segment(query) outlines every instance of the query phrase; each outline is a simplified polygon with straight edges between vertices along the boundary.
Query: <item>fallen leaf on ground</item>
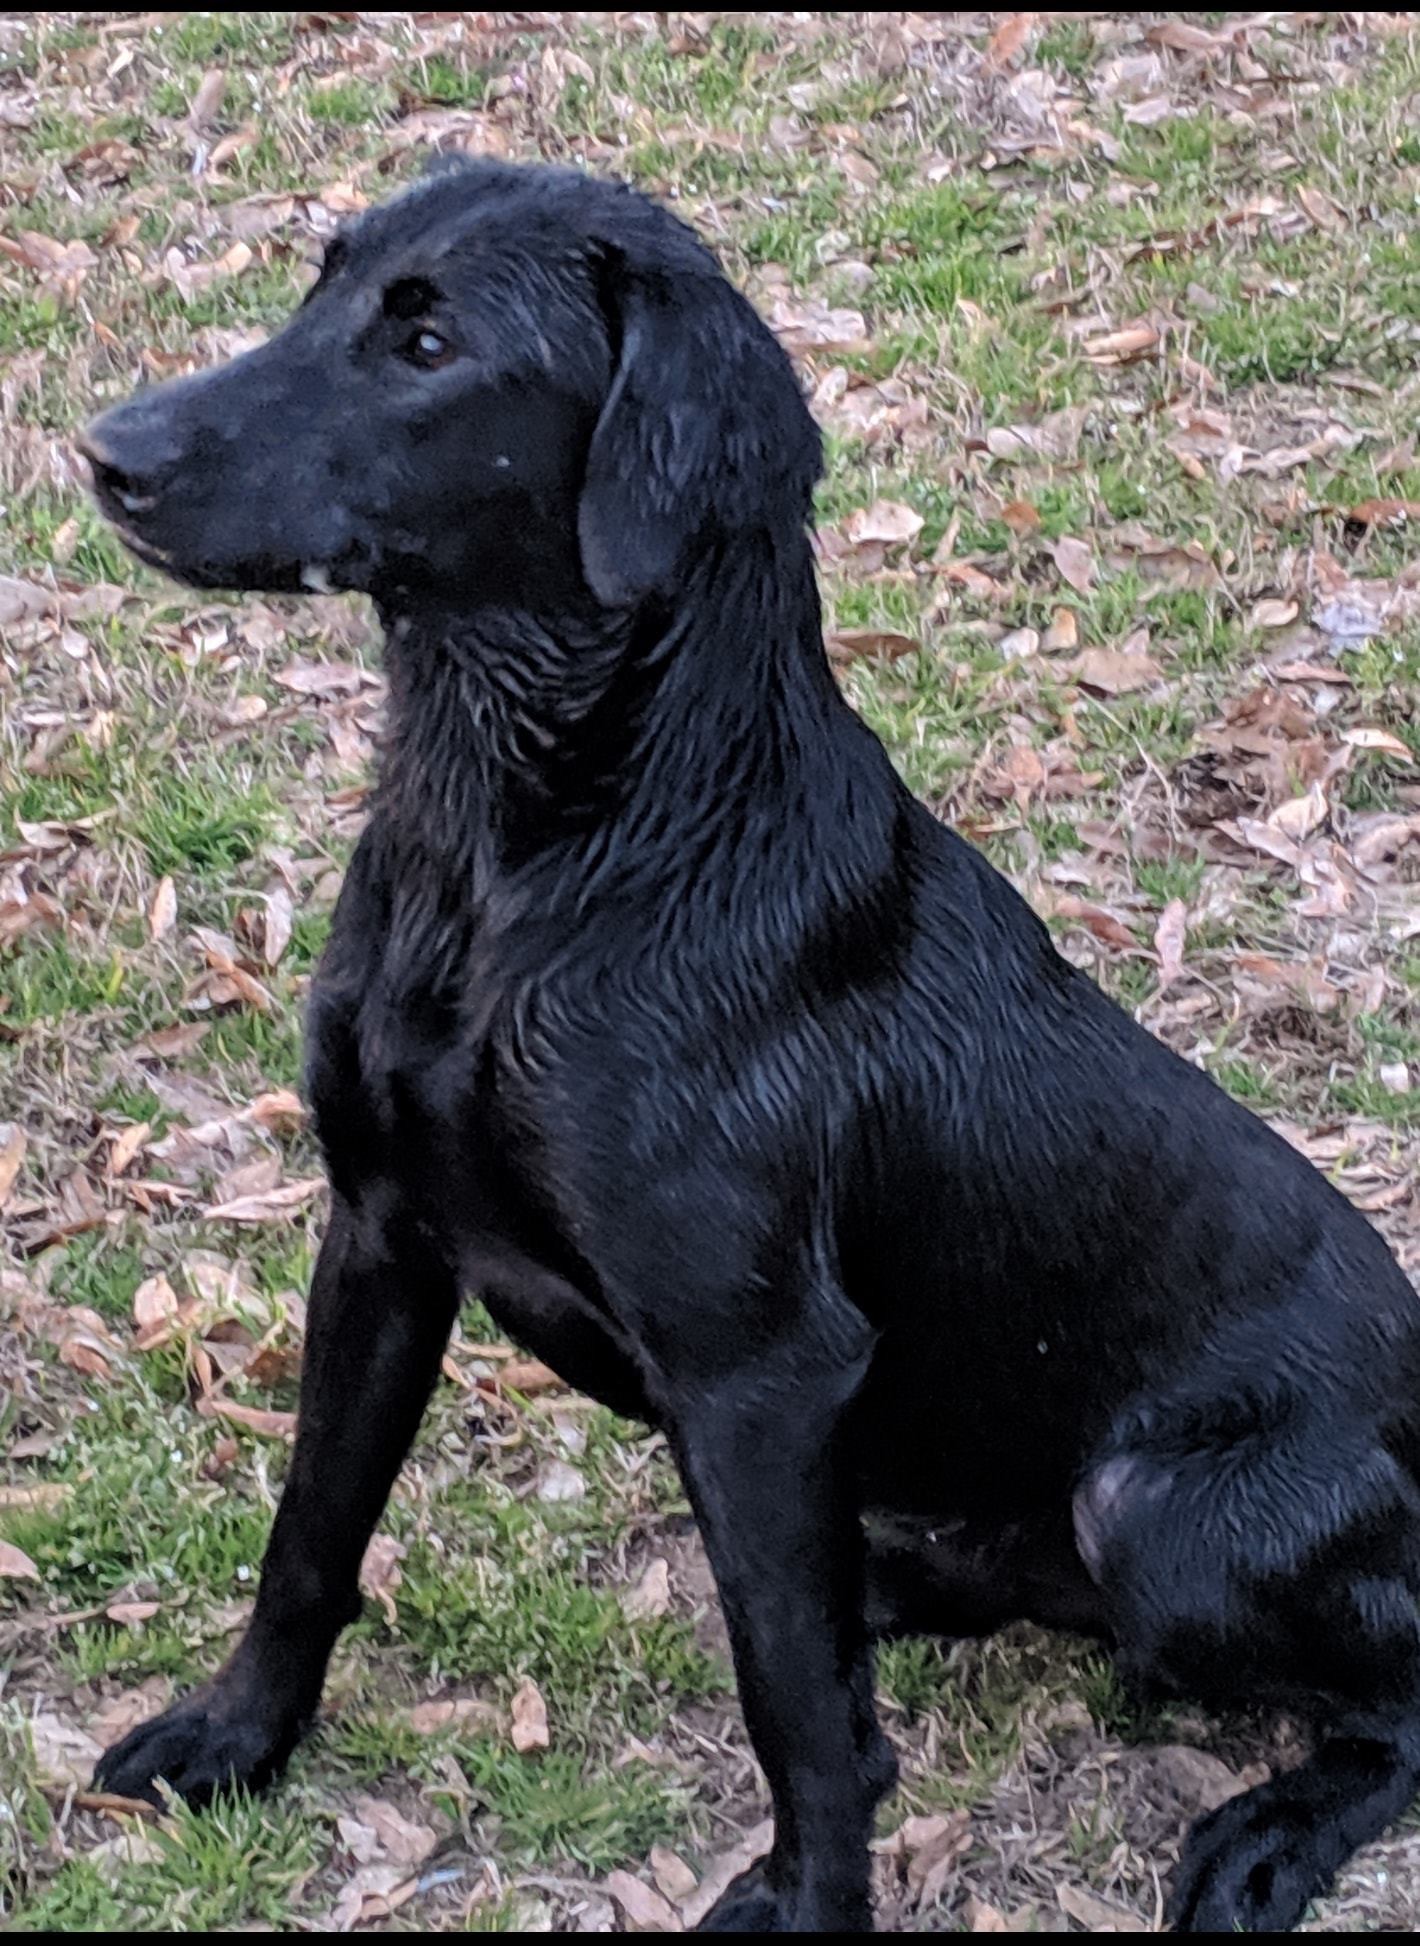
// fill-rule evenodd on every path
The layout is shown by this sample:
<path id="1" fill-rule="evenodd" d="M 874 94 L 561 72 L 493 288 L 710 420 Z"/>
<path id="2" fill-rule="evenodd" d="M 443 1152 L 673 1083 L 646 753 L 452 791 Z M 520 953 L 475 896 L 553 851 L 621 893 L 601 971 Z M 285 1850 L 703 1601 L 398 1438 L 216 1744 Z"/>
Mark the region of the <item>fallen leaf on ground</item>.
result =
<path id="1" fill-rule="evenodd" d="M 1159 957 L 1159 990 L 1161 994 L 1181 976 L 1187 928 L 1187 904 L 1182 898 L 1169 901 L 1164 909 L 1154 936 L 1154 945 Z"/>
<path id="2" fill-rule="evenodd" d="M 521 1683 L 512 1700 L 510 1737 L 515 1750 L 522 1754 L 547 1749 L 551 1742 L 545 1701 L 536 1683 L 529 1678 Z"/>
<path id="3" fill-rule="evenodd" d="M 370 673 L 357 665 L 329 662 L 320 662 L 297 658 L 275 673 L 274 681 L 300 695 L 320 697 L 355 693 L 374 680 Z"/>
<path id="4" fill-rule="evenodd" d="M 1305 794 L 1277 806 L 1268 816 L 1267 823 L 1287 837 L 1300 843 L 1312 835 L 1326 820 L 1330 809 L 1326 795 L 1320 783 L 1314 783 Z"/>
<path id="5" fill-rule="evenodd" d="M 263 1194 L 242 1196 L 231 1201 L 209 1207 L 204 1213 L 209 1220 L 223 1220 L 238 1223 L 265 1223 L 285 1220 L 293 1212 L 311 1202 L 325 1187 L 324 1178 L 309 1178 L 286 1183 Z"/>
<path id="6" fill-rule="evenodd" d="M 732 1882 L 769 1851 L 773 1838 L 773 1820 L 765 1820 L 748 1832 L 740 1842 L 708 1864 L 695 1891 L 681 1902 L 681 1916 L 686 1930 L 694 1930 Z"/>
<path id="7" fill-rule="evenodd" d="M 1119 1932 L 1140 1933 L 1152 1930 L 1151 1923 L 1136 1914 L 1109 1903 L 1083 1888 L 1066 1883 L 1056 1886 L 1057 1902 L 1063 1912 L 1086 1930 L 1093 1932 Z"/>
<path id="8" fill-rule="evenodd" d="M 118 1133 L 113 1141 L 105 1168 L 105 1175 L 110 1179 L 121 1177 L 137 1157 L 152 1131 L 150 1122 L 133 1123 Z"/>
<path id="9" fill-rule="evenodd" d="M 1035 532 L 1041 526 L 1041 516 L 1033 504 L 1024 500 L 1016 499 L 1008 502 L 1002 507 L 1000 518 L 1010 531 L 1020 537 L 1024 537 Z"/>
<path id="10" fill-rule="evenodd" d="M 447 1728 L 456 1728 L 467 1725 L 494 1730 L 502 1724 L 502 1713 L 496 1705 L 479 1698 L 460 1697 L 432 1700 L 413 1706 L 408 1716 L 409 1727 L 420 1735 L 431 1735 Z"/>
<path id="11" fill-rule="evenodd" d="M 585 1497 L 588 1489 L 586 1479 L 577 1468 L 563 1461 L 554 1459 L 547 1462 L 539 1469 L 536 1492 L 539 1500 L 548 1504 L 577 1502 Z"/>
<path id="12" fill-rule="evenodd" d="M 1162 678 L 1162 668 L 1148 655 L 1131 655 L 1100 648 L 1087 648 L 1069 663 L 1060 666 L 1083 687 L 1110 696 L 1127 693 L 1150 686 Z"/>
<path id="13" fill-rule="evenodd" d="M 366 1795 L 355 1797 L 351 1810 L 338 1819 L 338 1827 L 360 1863 L 368 1863 L 380 1859 L 408 1868 L 423 1862 L 438 1844 L 438 1835 L 432 1827 L 409 1820 L 391 1802 Z M 353 1843 L 347 1825 L 358 1829 L 358 1839 Z"/>
<path id="14" fill-rule="evenodd" d="M 179 1301 L 176 1293 L 166 1276 L 160 1273 L 143 1281 L 135 1290 L 132 1302 L 134 1324 L 141 1339 L 150 1341 L 143 1348 L 151 1348 L 152 1334 L 166 1330 L 179 1316 Z"/>
<path id="15" fill-rule="evenodd" d="M 678 1933 L 684 1930 L 680 1916 L 662 1893 L 622 1869 L 611 1872 L 604 1882 L 606 1891 L 621 1912 L 626 1931 L 636 1933 Z"/>
<path id="16" fill-rule="evenodd" d="M 30 1718 L 27 1725 L 34 1750 L 37 1767 L 43 1780 L 62 1785 L 84 1786 L 88 1784 L 95 1764 L 102 1753 L 101 1746 L 86 1732 L 45 1711 Z"/>
<path id="17" fill-rule="evenodd" d="M 678 1904 L 695 1892 L 698 1879 L 689 1866 L 677 1853 L 665 1846 L 657 1845 L 650 1848 L 649 1861 L 657 1885 L 666 1898 Z"/>
<path id="18" fill-rule="evenodd" d="M 647 1566 L 635 1587 L 622 1596 L 622 1609 L 629 1620 L 649 1619 L 664 1615 L 670 1607 L 669 1567 L 664 1558 L 656 1557 Z"/>
<path id="19" fill-rule="evenodd" d="M 110 1886 L 119 1886 L 125 1873 L 133 1868 L 161 1863 L 168 1855 L 168 1847 L 157 1833 L 139 1823 L 81 1853 L 82 1858 Z"/>
<path id="20" fill-rule="evenodd" d="M 855 548 L 875 543 L 894 545 L 904 544 L 915 538 L 925 524 L 923 518 L 905 503 L 879 499 L 867 507 L 853 510 L 843 522 L 843 534 Z"/>
<path id="21" fill-rule="evenodd" d="M 1378 751 L 1395 756 L 1412 763 L 1417 761 L 1416 755 L 1403 740 L 1391 733 L 1376 727 L 1358 726 L 1341 731 L 1341 737 L 1343 742 L 1355 748 Z"/>
<path id="22" fill-rule="evenodd" d="M 1055 916 L 1075 921 L 1083 925 L 1102 942 L 1123 950 L 1137 949 L 1139 943 L 1130 929 L 1113 914 L 1102 907 L 1070 893 L 1054 893 L 1049 897 L 1047 909 Z"/>
<path id="23" fill-rule="evenodd" d="M 547 1365 L 535 1359 L 515 1359 L 509 1361 L 498 1375 L 500 1383 L 506 1388 L 518 1391 L 526 1396 L 534 1396 L 551 1391 L 564 1391 L 568 1389 L 561 1377 Z"/>
<path id="24" fill-rule="evenodd" d="M 27 1152 L 27 1138 L 24 1129 L 17 1123 L 0 1123 L 0 1210 L 3 1210 L 10 1196 Z"/>
<path id="25" fill-rule="evenodd" d="M 36 1564 L 18 1546 L 0 1539 L 0 1578 L 37 1580 L 41 1578 Z"/>
<path id="26" fill-rule="evenodd" d="M 258 1409 L 225 1399 L 204 1397 L 198 1401 L 197 1410 L 205 1416 L 220 1416 L 263 1437 L 294 1439 L 298 1415 L 292 1412 Z"/>
<path id="27" fill-rule="evenodd" d="M 917 637 L 895 631 L 870 628 L 838 629 L 828 636 L 826 646 L 831 660 L 840 665 L 861 658 L 877 658 L 892 660 L 921 649 L 922 645 Z"/>
<path id="28" fill-rule="evenodd" d="M 1078 624 L 1075 612 L 1069 608 L 1061 607 L 1056 609 L 1040 641 L 1041 652 L 1046 654 L 1057 653 L 1075 649 L 1078 644 Z"/>
<path id="29" fill-rule="evenodd" d="M 1085 340 L 1083 348 L 1086 356 L 1093 362 L 1108 365 L 1126 363 L 1145 356 L 1155 350 L 1161 342 L 1161 334 L 1154 326 L 1139 323 Z"/>
<path id="30" fill-rule="evenodd" d="M 173 928 L 177 915 L 177 900 L 173 878 L 165 875 L 159 882 L 148 909 L 148 925 L 150 937 L 154 942 L 167 935 Z"/>
<path id="31" fill-rule="evenodd" d="M 109 1604 L 104 1611 L 106 1618 L 122 1626 L 136 1626 L 151 1619 L 160 1612 L 161 1604 L 155 1601 L 117 1601 Z"/>
<path id="32" fill-rule="evenodd" d="M 390 1625 L 397 1623 L 397 1610 L 393 1595 L 402 1583 L 402 1573 L 399 1564 L 408 1550 L 391 1536 L 376 1533 L 368 1543 L 359 1571 L 358 1584 L 362 1594 L 379 1602 Z"/>
<path id="33" fill-rule="evenodd" d="M 1062 536 L 1053 545 L 1051 552 L 1058 571 L 1071 587 L 1081 594 L 1087 594 L 1093 585 L 1096 569 L 1094 553 L 1088 544 L 1074 537 Z"/>

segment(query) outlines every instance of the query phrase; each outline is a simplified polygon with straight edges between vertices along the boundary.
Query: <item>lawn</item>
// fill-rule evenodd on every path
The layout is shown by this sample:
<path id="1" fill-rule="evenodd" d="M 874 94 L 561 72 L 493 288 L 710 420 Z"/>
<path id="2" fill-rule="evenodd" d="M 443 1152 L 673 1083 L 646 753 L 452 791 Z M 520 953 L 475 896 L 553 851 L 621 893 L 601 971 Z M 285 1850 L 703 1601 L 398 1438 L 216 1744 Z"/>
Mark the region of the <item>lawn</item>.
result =
<path id="1" fill-rule="evenodd" d="M 988 852 L 1111 993 L 1314 1158 L 1420 1270 L 1420 15 L 83 13 L 0 16 L 0 1380 L 0 1926 L 7 1930 L 657 1930 L 691 1917 L 753 1843 L 768 1806 L 741 1727 L 705 1564 L 661 1442 L 559 1387 L 470 1306 L 367 1567 L 367 1610 L 336 1656 L 324 1725 L 269 1799 L 137 1823 L 87 1791 L 95 1751 L 218 1662 L 244 1620 L 289 1445 L 306 1284 L 324 1208 L 318 1161 L 299 1100 L 302 1003 L 369 784 L 382 707 L 377 639 L 355 601 L 198 598 L 135 566 L 86 504 L 66 442 L 97 405 L 256 343 L 297 300 L 332 229 L 413 174 L 430 147 L 585 163 L 674 199 L 795 352 L 830 445 L 819 511 L 824 591 L 840 678 L 915 790 Z M 897 1646 L 881 1658 L 882 1714 L 904 1762 L 876 1861 L 883 1920 L 901 1930 L 1152 1930 L 1181 1828 L 1199 1808 L 1288 1754 L 1291 1726 L 1138 1708 L 1092 1648 L 1021 1630 L 986 1644 Z M 1362 1854 L 1311 1923 L 1323 1930 L 1412 1930 L 1420 1916 L 1420 1821 Z"/>

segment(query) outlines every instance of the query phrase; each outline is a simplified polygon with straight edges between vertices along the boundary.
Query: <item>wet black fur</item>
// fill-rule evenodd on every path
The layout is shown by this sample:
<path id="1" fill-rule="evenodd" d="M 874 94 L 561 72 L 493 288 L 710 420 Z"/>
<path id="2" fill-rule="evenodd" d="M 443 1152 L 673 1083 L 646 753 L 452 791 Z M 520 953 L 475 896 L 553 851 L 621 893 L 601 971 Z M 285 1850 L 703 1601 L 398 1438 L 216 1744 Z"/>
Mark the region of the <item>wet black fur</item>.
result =
<path id="1" fill-rule="evenodd" d="M 1205 1818 L 1189 1838 L 1171 1906 L 1180 1931 L 1290 1928 L 1352 1850 L 1403 1811 L 1420 1784 L 1420 1344 L 1415 1297 L 1375 1231 L 1292 1149 L 1138 1027 L 1065 962 L 1010 885 L 909 796 L 825 664 L 807 525 L 820 443 L 785 357 L 691 232 L 635 193 L 564 172 L 481 165 L 438 176 L 355 224 L 297 317 L 267 346 L 218 371 L 140 394 L 89 432 L 99 495 L 139 553 L 198 585 L 290 590 L 324 581 L 370 592 L 386 626 L 392 724 L 371 819 L 349 871 L 309 1013 L 309 1084 L 334 1196 L 312 1294 L 299 1435 L 248 1635 L 216 1680 L 106 1755 L 104 1786 L 143 1795 L 160 1775 L 197 1800 L 226 1779 L 270 1779 L 315 1711 L 332 1642 L 358 1609 L 357 1564 L 424 1407 L 462 1292 L 478 1290 L 501 1325 L 590 1394 L 663 1427 L 684 1473 L 723 1596 L 748 1724 L 775 1799 L 776 1848 L 712 1915 L 718 1929 L 854 1929 L 869 1925 L 866 1837 L 895 1767 L 874 1716 L 869 1635 L 902 1628 L 977 1634 L 1019 1616 L 1099 1633 L 1134 1677 L 1218 1704 L 1279 1699 L 1315 1722 L 1316 1754 Z"/>

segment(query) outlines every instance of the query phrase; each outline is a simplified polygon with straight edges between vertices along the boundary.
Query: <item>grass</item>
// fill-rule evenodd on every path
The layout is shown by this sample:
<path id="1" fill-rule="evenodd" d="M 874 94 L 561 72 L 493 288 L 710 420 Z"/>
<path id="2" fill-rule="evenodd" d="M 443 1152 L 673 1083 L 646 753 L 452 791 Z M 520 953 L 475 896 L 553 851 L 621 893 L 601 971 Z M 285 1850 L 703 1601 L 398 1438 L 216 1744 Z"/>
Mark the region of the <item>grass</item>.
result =
<path id="1" fill-rule="evenodd" d="M 1420 40 L 1410 16 L 1190 16 L 1245 43 L 1202 61 L 1155 46 L 1145 16 L 1028 16 L 1023 47 L 1000 52 L 1010 16 L 187 14 L 156 18 L 35 13 L 0 22 L 0 156 L 15 193 L 0 214 L 3 572 L 57 592 L 59 610 L 0 629 L 0 1101 L 27 1136 L 0 1261 L 0 1535 L 39 1577 L 0 1581 L 0 1922 L 9 1931 L 323 1929 L 362 1869 L 347 1833 L 363 1792 L 429 1828 L 439 1848 L 383 1929 L 501 1931 L 605 1921 L 602 1878 L 669 1844 L 699 1869 L 764 1813 L 674 1474 L 658 1441 L 563 1394 L 501 1401 L 493 1382 L 508 1349 L 475 1307 L 382 1528 L 403 1550 L 391 1610 L 372 1600 L 336 1656 L 326 1724 L 274 1797 L 166 1819 L 133 1863 L 105 1849 L 121 1826 L 74 1801 L 43 1735 L 188 1686 L 221 1661 L 245 1612 L 287 1457 L 284 1443 L 199 1408 L 205 1368 L 239 1407 L 288 1411 L 321 1204 L 243 1230 L 204 1216 L 254 1169 L 298 1180 L 319 1168 L 305 1128 L 255 1119 L 260 1098 L 301 1087 L 301 1020 L 378 732 L 376 691 L 308 697 L 277 679 L 293 660 L 377 666 L 372 620 L 354 602 L 197 600 L 134 565 L 79 492 L 60 443 L 90 411 L 147 377 L 232 352 L 234 332 L 274 327 L 300 295 L 318 239 L 358 196 L 380 197 L 419 166 L 409 135 L 624 172 L 677 201 L 756 300 L 861 312 L 861 347 L 804 354 L 831 455 L 819 500 L 825 605 L 835 627 L 892 629 L 921 645 L 896 661 L 854 660 L 841 679 L 912 787 L 968 831 L 1047 913 L 1062 948 L 1240 1100 L 1285 1124 L 1415 1262 L 1420 1123 L 1420 846 L 1384 851 L 1384 826 L 1420 810 L 1415 763 L 1343 739 L 1382 729 L 1420 758 L 1414 521 L 1366 521 L 1364 502 L 1420 499 L 1414 441 L 1420 301 L 1413 176 Z M 1204 1742 L 1238 1765 L 1272 1753 L 1267 1731 L 1143 1707 L 1095 1650 L 1019 1630 L 987 1644 L 893 1644 L 879 1660 L 880 1699 L 904 1772 L 882 1824 L 970 1810 L 972 1845 L 935 1911 L 883 1867 L 883 1917 L 898 1929 L 964 1927 L 971 1894 L 1027 1929 L 1053 1929 L 1065 1881 L 1147 1916 L 1181 1816 L 1148 1799 L 1152 1746 Z M 1410 1831 L 1324 1911 L 1334 1929 L 1411 1930 L 1420 1904 L 1420 1849 Z M 1321 778 L 1327 810 L 1298 870 L 1245 838 Z M 911 506 L 924 525 L 908 547 L 854 551 L 844 521 L 879 498 Z M 134 1339 L 134 1291 L 160 1273 L 194 1311 L 155 1349 Z M 1081 680 L 1078 653 L 1142 646 L 1159 678 L 1114 692 Z M 546 1699 L 550 1747 L 518 1751 L 507 1713 L 525 1679 Z M 1176 901 L 1187 907 L 1184 970 L 1162 991 L 1154 935 Z M 23 259 L 26 231 L 93 255 L 71 282 Z M 631 1619 L 627 1599 L 656 1557 L 670 1563 L 668 1612 Z M 251 261 L 186 293 L 170 263 L 214 264 L 241 233 Z M 210 934 L 229 938 L 260 1005 L 211 965 Z M 268 957 L 262 917 L 271 894 L 291 901 L 290 939 Z M 1144 324 L 1158 342 L 1116 364 L 1100 342 Z M 551 1465 L 574 1467 L 581 1498 L 542 1498 Z M 1088 547 L 1088 585 L 1063 579 L 1056 549 Z M 205 74 L 224 76 L 199 132 L 188 119 Z M 431 1730 L 421 1702 L 485 1704 Z M 1074 646 L 1030 648 L 1064 609 Z M 1328 634 L 1338 600 L 1373 625 Z M 123 1176 L 105 1170 L 125 1131 L 136 1145 Z M 98 143 L 132 151 L 108 175 Z M 95 585 L 132 598 L 85 607 Z"/>

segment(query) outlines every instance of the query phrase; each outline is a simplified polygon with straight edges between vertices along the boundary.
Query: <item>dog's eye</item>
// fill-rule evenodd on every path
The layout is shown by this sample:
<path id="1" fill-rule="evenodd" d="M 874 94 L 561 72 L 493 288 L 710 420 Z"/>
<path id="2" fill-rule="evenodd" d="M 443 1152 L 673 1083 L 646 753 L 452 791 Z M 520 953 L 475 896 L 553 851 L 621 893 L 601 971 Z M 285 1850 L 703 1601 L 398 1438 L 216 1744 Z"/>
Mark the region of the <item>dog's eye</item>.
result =
<path id="1" fill-rule="evenodd" d="M 454 357 L 454 348 L 443 335 L 424 325 L 411 334 L 401 348 L 402 356 L 409 362 L 423 369 L 434 370 L 446 364 Z"/>

